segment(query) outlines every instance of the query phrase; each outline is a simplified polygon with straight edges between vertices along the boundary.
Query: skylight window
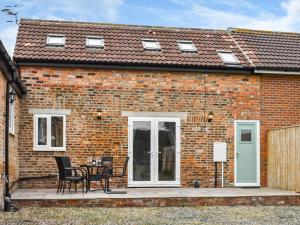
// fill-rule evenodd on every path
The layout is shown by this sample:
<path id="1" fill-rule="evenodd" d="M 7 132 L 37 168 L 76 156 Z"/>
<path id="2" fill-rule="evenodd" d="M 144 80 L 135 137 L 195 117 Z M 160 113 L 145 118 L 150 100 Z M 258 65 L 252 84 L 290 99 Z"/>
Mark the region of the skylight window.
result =
<path id="1" fill-rule="evenodd" d="M 160 46 L 158 41 L 156 40 L 144 39 L 146 40 L 142 40 L 142 42 L 144 49 L 151 50 L 160 50 Z"/>
<path id="2" fill-rule="evenodd" d="M 49 34 L 47 37 L 47 45 L 54 46 L 64 46 L 65 44 L 65 39 L 64 35 Z"/>
<path id="3" fill-rule="evenodd" d="M 87 38 L 86 36 L 86 45 L 87 47 L 98 48 L 104 48 L 104 39 L 101 37 L 92 36 L 88 36 Z"/>
<path id="4" fill-rule="evenodd" d="M 178 41 L 178 44 L 181 51 L 186 52 L 197 52 L 197 50 L 195 46 L 192 41 Z"/>
<path id="5" fill-rule="evenodd" d="M 221 58 L 225 64 L 240 64 L 240 63 L 233 53 L 231 52 L 222 51 L 218 51 L 218 54 Z"/>

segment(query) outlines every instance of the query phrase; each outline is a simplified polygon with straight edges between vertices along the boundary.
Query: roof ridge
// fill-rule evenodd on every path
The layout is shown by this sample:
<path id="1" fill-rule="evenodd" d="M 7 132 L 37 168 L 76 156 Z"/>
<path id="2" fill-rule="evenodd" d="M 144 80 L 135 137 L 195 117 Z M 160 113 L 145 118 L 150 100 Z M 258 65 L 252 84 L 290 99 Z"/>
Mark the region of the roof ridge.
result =
<path id="1" fill-rule="evenodd" d="M 227 30 L 230 32 L 235 32 L 244 33 L 242 32 L 247 33 L 245 32 L 250 33 L 267 34 L 285 34 L 300 35 L 300 33 L 298 32 L 279 31 L 265 30 L 252 29 L 244 28 L 228 28 Z"/>
<path id="2" fill-rule="evenodd" d="M 87 25 L 92 26 L 90 25 L 99 26 L 105 26 L 120 27 L 135 28 L 156 29 L 177 30 L 182 30 L 201 31 L 205 31 L 222 32 L 226 33 L 226 29 L 215 29 L 188 27 L 183 27 L 163 26 L 147 25 L 127 24 L 108 23 L 100 22 L 91 22 L 71 21 L 55 20 L 51 20 L 33 19 L 23 18 L 20 20 L 20 24 L 48 24 L 46 23 L 60 25 L 58 24 L 65 25 Z"/>

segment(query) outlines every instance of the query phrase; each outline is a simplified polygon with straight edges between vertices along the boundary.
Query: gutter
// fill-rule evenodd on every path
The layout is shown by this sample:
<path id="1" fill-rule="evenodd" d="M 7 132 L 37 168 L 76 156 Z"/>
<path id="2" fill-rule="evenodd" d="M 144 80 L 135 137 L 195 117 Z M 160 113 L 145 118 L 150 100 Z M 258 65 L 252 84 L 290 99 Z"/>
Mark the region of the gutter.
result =
<path id="1" fill-rule="evenodd" d="M 81 62 L 57 61 L 28 61 L 16 60 L 16 66 L 32 66 L 49 67 L 53 67 L 86 68 L 107 69 L 111 69 L 138 70 L 161 71 L 187 72 L 195 72 L 220 73 L 253 73 L 253 69 L 248 67 L 235 66 L 210 67 L 212 66 L 191 66 L 169 65 L 143 64 L 121 63 L 109 64 L 101 63 L 103 64 L 97 63 L 85 63 Z"/>
<path id="2" fill-rule="evenodd" d="M 256 69 L 255 68 L 254 73 L 263 74 L 271 74 L 286 75 L 300 75 L 300 72 L 296 71 L 288 71 L 272 70 L 266 70 L 260 69 Z"/>

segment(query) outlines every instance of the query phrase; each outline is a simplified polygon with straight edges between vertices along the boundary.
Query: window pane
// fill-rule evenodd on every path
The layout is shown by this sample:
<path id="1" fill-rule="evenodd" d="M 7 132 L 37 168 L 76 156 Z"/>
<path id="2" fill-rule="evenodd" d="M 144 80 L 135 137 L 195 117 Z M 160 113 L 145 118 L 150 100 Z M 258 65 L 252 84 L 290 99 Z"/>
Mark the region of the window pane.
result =
<path id="1" fill-rule="evenodd" d="M 252 141 L 252 130 L 250 129 L 243 129 L 245 130 L 241 130 L 241 141 L 250 142 Z"/>
<path id="2" fill-rule="evenodd" d="M 179 46 L 182 51 L 196 51 L 196 49 L 193 43 L 191 42 L 178 42 Z"/>
<path id="3" fill-rule="evenodd" d="M 9 130 L 12 134 L 14 131 L 14 102 L 12 102 L 11 104 L 10 102 L 9 109 Z"/>
<path id="4" fill-rule="evenodd" d="M 47 118 L 38 118 L 38 145 L 47 145 Z"/>
<path id="5" fill-rule="evenodd" d="M 175 179 L 176 154 L 176 123 L 174 122 L 159 122 L 159 135 L 158 139 L 159 145 L 159 180 L 162 181 L 174 181 Z"/>
<path id="6" fill-rule="evenodd" d="M 233 54 L 234 53 L 231 53 L 219 52 L 219 54 L 222 59 L 225 63 L 231 63 L 235 64 L 239 63 L 238 61 Z"/>
<path id="7" fill-rule="evenodd" d="M 160 49 L 159 45 L 157 41 L 143 41 L 144 47 L 147 49 Z"/>
<path id="8" fill-rule="evenodd" d="M 150 171 L 151 153 L 150 155 L 151 149 L 151 122 L 145 121 L 134 121 L 133 124 L 133 180 L 136 181 L 150 181 Z"/>
<path id="9" fill-rule="evenodd" d="M 51 118 L 51 147 L 63 147 L 63 117 L 54 116 L 52 117 Z"/>
<path id="10" fill-rule="evenodd" d="M 48 35 L 47 42 L 47 44 L 52 45 L 64 45 L 64 36 L 54 36 Z"/>
<path id="11" fill-rule="evenodd" d="M 98 47 L 103 47 L 103 39 L 97 38 L 87 38 L 87 46 Z"/>

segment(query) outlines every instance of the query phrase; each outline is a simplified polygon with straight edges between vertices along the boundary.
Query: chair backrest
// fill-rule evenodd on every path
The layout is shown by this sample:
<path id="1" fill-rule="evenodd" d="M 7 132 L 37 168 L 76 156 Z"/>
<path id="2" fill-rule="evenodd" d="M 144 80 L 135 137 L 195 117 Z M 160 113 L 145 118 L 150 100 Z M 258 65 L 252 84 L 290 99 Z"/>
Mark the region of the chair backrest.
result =
<path id="1" fill-rule="evenodd" d="M 125 176 L 126 174 L 128 165 L 129 157 L 126 157 L 126 159 L 123 166 L 122 176 Z"/>
<path id="2" fill-rule="evenodd" d="M 58 168 L 59 180 L 62 180 L 64 176 L 64 173 L 62 161 L 61 157 L 56 156 L 55 159 L 56 163 Z"/>
<path id="3" fill-rule="evenodd" d="M 62 156 L 61 159 L 63 168 L 64 176 L 72 176 L 72 170 L 65 170 L 65 168 L 70 167 L 71 167 L 71 162 L 70 157 L 66 156 Z"/>
<path id="4" fill-rule="evenodd" d="M 113 174 L 113 157 L 103 156 L 105 157 L 101 157 L 101 164 L 106 166 L 107 167 L 105 171 L 105 173 L 107 173 L 111 175 Z"/>

